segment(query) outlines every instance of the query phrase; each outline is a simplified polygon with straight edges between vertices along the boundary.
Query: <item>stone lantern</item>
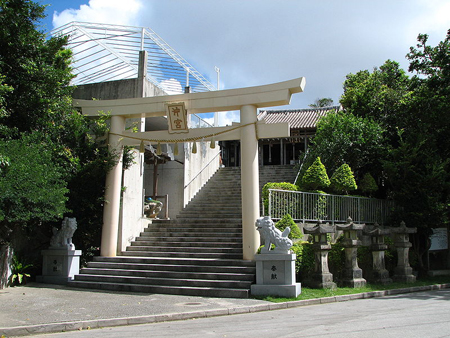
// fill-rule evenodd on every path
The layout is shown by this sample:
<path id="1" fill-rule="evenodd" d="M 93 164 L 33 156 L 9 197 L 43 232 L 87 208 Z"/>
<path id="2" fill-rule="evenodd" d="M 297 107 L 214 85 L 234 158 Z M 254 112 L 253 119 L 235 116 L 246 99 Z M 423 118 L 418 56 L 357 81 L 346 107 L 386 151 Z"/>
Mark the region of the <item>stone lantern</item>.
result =
<path id="1" fill-rule="evenodd" d="M 399 282 L 412 283 L 416 281 L 416 277 L 412 273 L 412 269 L 409 263 L 409 249 L 412 245 L 409 239 L 409 235 L 417 232 L 417 228 L 407 228 L 405 222 L 401 222 L 400 227 L 395 227 L 391 228 L 391 233 L 394 234 L 394 244 L 397 250 L 398 257 L 398 261 L 397 266 L 394 270 L 393 281 Z"/>
<path id="2" fill-rule="evenodd" d="M 313 287 L 333 289 L 336 288 L 336 283 L 333 282 L 333 275 L 330 273 L 328 265 L 328 254 L 331 249 L 331 245 L 328 241 L 328 234 L 335 233 L 335 228 L 328 223 L 324 224 L 320 221 L 318 221 L 317 225 L 310 227 L 305 226 L 303 230 L 305 234 L 309 234 L 312 235 L 313 241 L 312 248 L 313 246 L 315 257 L 315 271 L 310 281 L 307 282 Z"/>
<path id="3" fill-rule="evenodd" d="M 389 272 L 385 266 L 385 252 L 388 248 L 387 244 L 385 244 L 385 237 L 391 234 L 390 229 L 381 227 L 376 223 L 370 230 L 366 228 L 364 232 L 371 237 L 371 241 L 370 248 L 372 252 L 373 262 L 373 270 L 371 276 L 371 280 L 373 283 L 386 284 L 392 283 L 392 279 L 389 277 Z"/>
<path id="4" fill-rule="evenodd" d="M 336 225 L 336 229 L 343 231 L 344 237 L 342 244 L 345 249 L 345 266 L 343 279 L 342 281 L 345 286 L 356 288 L 364 287 L 366 285 L 366 281 L 362 275 L 362 271 L 359 267 L 357 261 L 357 249 L 361 246 L 361 242 L 358 238 L 357 232 L 363 230 L 366 224 L 355 224 L 349 216 L 346 223 L 342 225 Z"/>

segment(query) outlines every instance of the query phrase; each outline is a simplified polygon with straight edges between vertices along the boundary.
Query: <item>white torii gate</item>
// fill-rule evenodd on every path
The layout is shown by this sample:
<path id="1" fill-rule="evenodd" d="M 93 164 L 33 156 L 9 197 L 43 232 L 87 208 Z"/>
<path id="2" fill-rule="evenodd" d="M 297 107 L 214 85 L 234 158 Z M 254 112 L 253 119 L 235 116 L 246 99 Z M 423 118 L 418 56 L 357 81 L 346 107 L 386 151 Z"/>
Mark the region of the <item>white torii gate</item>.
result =
<path id="1" fill-rule="evenodd" d="M 266 124 L 262 121 L 257 121 L 257 108 L 285 105 L 289 104 L 292 94 L 302 92 L 305 86 L 305 78 L 301 77 L 296 79 L 274 84 L 236 89 L 153 97 L 110 100 L 74 100 L 74 106 L 82 109 L 82 113 L 87 116 L 98 116 L 100 111 L 108 111 L 111 116 L 111 124 L 109 138 L 109 144 L 112 149 L 121 153 L 124 145 L 139 146 L 141 140 L 148 141 L 155 143 L 159 140 L 163 143 L 188 142 L 192 140 L 213 137 L 215 141 L 232 140 L 241 139 L 241 176 L 243 255 L 244 260 L 253 260 L 259 246 L 259 235 L 255 226 L 256 219 L 260 217 L 259 194 L 258 138 L 278 138 L 291 136 L 288 123 L 272 124 Z M 178 134 L 170 134 L 166 131 L 160 131 L 133 133 L 125 132 L 125 118 L 141 118 L 167 115 L 167 104 L 182 102 L 188 114 L 240 110 L 240 126 L 190 129 L 188 133 Z M 122 159 L 107 173 L 101 245 L 101 256 L 115 257 L 117 253 L 122 173 Z"/>

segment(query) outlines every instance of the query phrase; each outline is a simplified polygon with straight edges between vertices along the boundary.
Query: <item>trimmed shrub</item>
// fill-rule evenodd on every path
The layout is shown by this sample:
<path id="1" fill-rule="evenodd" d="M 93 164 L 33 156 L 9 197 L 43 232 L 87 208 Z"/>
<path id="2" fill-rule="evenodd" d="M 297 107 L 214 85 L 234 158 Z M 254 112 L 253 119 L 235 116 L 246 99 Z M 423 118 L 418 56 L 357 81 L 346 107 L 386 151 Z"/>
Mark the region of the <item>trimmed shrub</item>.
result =
<path id="1" fill-rule="evenodd" d="M 333 190 L 337 193 L 343 194 L 348 194 L 349 191 L 357 190 L 357 187 L 353 172 L 348 164 L 342 164 L 333 174 L 330 180 L 331 184 L 330 185 Z"/>
<path id="2" fill-rule="evenodd" d="M 292 240 L 301 239 L 303 238 L 303 235 L 298 226 L 289 214 L 286 214 L 282 219 L 275 224 L 276 228 L 280 230 L 282 232 L 287 228 L 285 227 L 290 227 L 290 232 L 288 237 Z"/>
<path id="3" fill-rule="evenodd" d="M 264 208 L 264 215 L 267 216 L 268 214 L 268 205 L 269 189 L 276 189 L 290 191 L 298 191 L 298 187 L 294 184 L 286 182 L 269 182 L 264 185 L 264 186 L 262 190 L 262 196 Z"/>
<path id="4" fill-rule="evenodd" d="M 322 163 L 319 156 L 317 157 L 313 164 L 307 169 L 302 179 L 302 185 L 305 189 L 312 190 L 325 189 L 330 185 L 330 181 L 325 167 Z"/>
<path id="5" fill-rule="evenodd" d="M 375 180 L 371 174 L 370 173 L 366 173 L 363 177 L 359 183 L 359 189 L 366 195 L 370 197 L 378 190 L 378 187 Z"/>

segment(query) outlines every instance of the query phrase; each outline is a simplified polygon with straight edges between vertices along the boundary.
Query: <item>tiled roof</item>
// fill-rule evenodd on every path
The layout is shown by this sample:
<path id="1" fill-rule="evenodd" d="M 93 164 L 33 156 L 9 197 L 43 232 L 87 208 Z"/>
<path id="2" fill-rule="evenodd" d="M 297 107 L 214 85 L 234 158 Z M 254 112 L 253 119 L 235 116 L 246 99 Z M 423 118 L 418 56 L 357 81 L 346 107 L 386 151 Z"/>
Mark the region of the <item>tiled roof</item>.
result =
<path id="1" fill-rule="evenodd" d="M 331 112 L 336 112 L 341 110 L 341 106 L 333 106 L 329 107 L 313 108 L 306 109 L 284 110 L 268 110 L 262 111 L 258 116 L 259 121 L 263 119 L 269 124 L 276 123 L 288 122 L 291 129 L 315 129 L 319 118 L 324 116 Z"/>

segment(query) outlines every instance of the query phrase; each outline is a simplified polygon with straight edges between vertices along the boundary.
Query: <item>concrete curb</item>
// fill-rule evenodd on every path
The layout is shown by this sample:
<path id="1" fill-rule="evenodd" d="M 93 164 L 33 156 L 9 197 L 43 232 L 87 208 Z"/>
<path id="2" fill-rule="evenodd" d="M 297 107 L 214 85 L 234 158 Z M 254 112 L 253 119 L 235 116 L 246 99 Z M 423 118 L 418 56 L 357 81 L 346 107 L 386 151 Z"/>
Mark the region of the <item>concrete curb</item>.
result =
<path id="1" fill-rule="evenodd" d="M 425 291 L 438 290 L 450 288 L 450 283 L 389 290 L 337 296 L 333 297 L 293 301 L 289 302 L 262 304 L 258 305 L 199 311 L 143 316 L 136 317 L 103 319 L 72 322 L 68 322 L 44 324 L 5 328 L 0 328 L 0 334 L 6 337 L 25 336 L 38 334 L 62 332 L 80 330 L 88 330 L 98 328 L 143 324 L 147 324 L 172 321 L 177 321 L 191 319 L 208 318 L 220 316 L 276 310 L 304 306 L 316 305 L 360 299 L 364 299 L 411 293 Z"/>

